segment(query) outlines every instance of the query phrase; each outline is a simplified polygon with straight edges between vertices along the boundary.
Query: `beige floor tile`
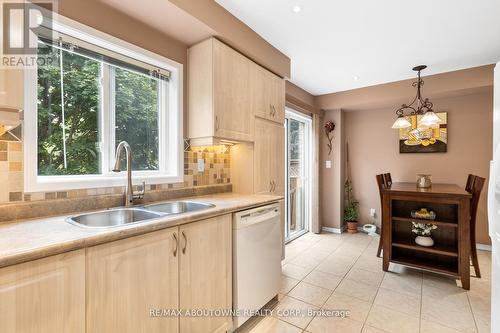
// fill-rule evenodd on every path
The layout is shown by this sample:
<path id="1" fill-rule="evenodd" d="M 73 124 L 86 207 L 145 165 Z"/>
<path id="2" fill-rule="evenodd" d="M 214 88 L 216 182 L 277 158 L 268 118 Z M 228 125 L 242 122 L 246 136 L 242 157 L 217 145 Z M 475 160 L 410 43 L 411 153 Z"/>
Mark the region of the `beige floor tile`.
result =
<path id="1" fill-rule="evenodd" d="M 472 293 L 468 293 L 469 302 L 473 312 L 474 316 L 489 317 L 491 314 L 491 295 L 485 296 L 480 295 Z"/>
<path id="2" fill-rule="evenodd" d="M 451 328 L 446 327 L 434 322 L 423 320 L 421 322 L 421 328 L 420 333 L 463 333 L 461 332 Z"/>
<path id="3" fill-rule="evenodd" d="M 422 302 L 422 311 L 421 316 L 422 320 L 428 320 L 460 331 L 469 333 L 472 332 L 476 332 L 475 322 L 470 308 L 466 309 L 455 306 L 451 306 L 451 303 L 443 301 L 433 298 L 423 297 Z"/>
<path id="4" fill-rule="evenodd" d="M 248 333 L 301 333 L 303 329 L 301 329 L 274 317 L 266 317 L 261 320 L 258 324 L 251 329 Z"/>
<path id="5" fill-rule="evenodd" d="M 474 314 L 476 325 L 479 333 L 492 333 L 491 330 L 491 320 L 490 315 L 484 316 L 486 317 L 480 316 L 478 316 Z"/>
<path id="6" fill-rule="evenodd" d="M 341 282 L 342 278 L 331 274 L 322 272 L 317 270 L 314 270 L 306 276 L 303 281 L 313 285 L 328 289 L 333 291 L 338 285 Z"/>
<path id="7" fill-rule="evenodd" d="M 291 263 L 302 267 L 310 268 L 314 268 L 322 262 L 325 258 L 326 257 L 317 256 L 317 255 L 307 252 L 296 256 L 293 260 L 292 258 Z"/>
<path id="8" fill-rule="evenodd" d="M 320 264 L 315 268 L 316 270 L 334 275 L 343 277 L 347 274 L 353 263 L 347 262 L 338 261 L 334 259 L 330 259 L 330 257 L 327 258 L 327 259 Z"/>
<path id="9" fill-rule="evenodd" d="M 281 284 L 280 293 L 282 294 L 286 294 L 297 285 L 300 281 L 300 280 L 295 279 L 282 275 L 281 280 Z"/>
<path id="10" fill-rule="evenodd" d="M 380 287 L 383 288 L 399 292 L 407 293 L 413 295 L 420 295 L 422 287 L 422 276 L 416 275 L 412 273 L 396 273 L 390 272 L 385 274 L 382 282 Z"/>
<path id="11" fill-rule="evenodd" d="M 375 256 L 368 256 L 364 254 L 363 255 L 359 257 L 354 266 L 354 268 L 362 269 L 377 273 L 379 272 L 383 272 L 382 265 L 382 259 Z"/>
<path id="12" fill-rule="evenodd" d="M 300 300 L 319 307 L 323 306 L 323 305 L 329 297 L 331 295 L 332 291 L 328 289 L 323 288 L 310 284 L 303 282 L 301 282 L 291 290 L 288 294 L 290 296 Z"/>
<path id="13" fill-rule="evenodd" d="M 365 325 L 362 331 L 362 333 L 387 333 L 386 331 L 380 330 L 380 329 Z"/>
<path id="14" fill-rule="evenodd" d="M 369 302 L 363 301 L 353 297 L 341 294 L 333 294 L 327 301 L 323 307 L 324 309 L 335 310 L 346 310 L 350 312 L 349 319 L 355 320 L 363 323 L 366 319 L 369 312 L 372 304 Z"/>
<path id="15" fill-rule="evenodd" d="M 369 327 L 370 326 L 381 329 L 390 333 L 419 333 L 419 322 L 418 315 L 414 316 L 410 316 L 390 309 L 383 306 L 378 305 L 374 305 L 371 310 L 368 316 L 366 323 Z"/>
<path id="16" fill-rule="evenodd" d="M 290 263 L 288 263 L 283 265 L 282 269 L 282 273 L 287 276 L 296 279 L 300 280 L 306 276 L 312 269 L 311 268 L 307 268 Z"/>
<path id="17" fill-rule="evenodd" d="M 373 301 L 377 292 L 377 287 L 345 279 L 339 284 L 339 285 L 333 294 L 337 293 L 345 295 L 354 297 L 364 301 L 371 302 Z"/>
<path id="18" fill-rule="evenodd" d="M 360 333 L 364 324 L 347 318 L 325 317 L 315 317 L 307 328 L 307 331 L 313 333 Z"/>
<path id="19" fill-rule="evenodd" d="M 383 279 L 384 273 L 381 269 L 379 272 L 374 272 L 362 269 L 355 268 L 353 267 L 348 273 L 345 278 L 355 281 L 359 282 L 364 283 L 378 287 Z"/>
<path id="20" fill-rule="evenodd" d="M 375 299 L 374 304 L 381 305 L 390 309 L 404 313 L 413 316 L 419 316 L 421 303 L 420 296 L 412 295 L 404 293 L 399 293 L 388 289 L 380 288 Z"/>
<path id="21" fill-rule="evenodd" d="M 276 307 L 273 313 L 276 317 L 286 322 L 303 329 L 307 326 L 314 316 L 310 316 L 308 312 L 319 308 L 304 302 L 298 300 L 291 297 L 285 296 Z"/>

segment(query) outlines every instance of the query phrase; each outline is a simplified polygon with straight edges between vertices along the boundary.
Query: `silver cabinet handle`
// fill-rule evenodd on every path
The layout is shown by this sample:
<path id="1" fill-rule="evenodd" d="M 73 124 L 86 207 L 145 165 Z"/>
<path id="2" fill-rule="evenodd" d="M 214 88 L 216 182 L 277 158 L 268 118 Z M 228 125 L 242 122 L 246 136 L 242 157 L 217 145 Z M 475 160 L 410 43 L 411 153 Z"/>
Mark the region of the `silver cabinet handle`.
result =
<path id="1" fill-rule="evenodd" d="M 276 182 L 277 181 L 273 180 L 273 192 L 275 192 L 276 188 Z"/>
<path id="2" fill-rule="evenodd" d="M 187 238 L 183 230 L 181 233 L 183 237 L 184 241 L 184 245 L 182 249 L 182 253 L 185 254 L 187 245 Z"/>
<path id="3" fill-rule="evenodd" d="M 173 235 L 175 246 L 173 253 L 174 258 L 175 257 L 177 256 L 178 248 L 178 241 L 176 233 L 174 231 Z"/>
<path id="4" fill-rule="evenodd" d="M 273 105 L 270 104 L 269 107 L 269 116 L 272 117 L 273 115 Z"/>
<path id="5" fill-rule="evenodd" d="M 270 188 L 269 192 L 272 192 L 273 188 L 273 184 L 271 179 L 269 183 L 270 184 Z"/>
<path id="6" fill-rule="evenodd" d="M 276 115 L 276 110 L 274 105 L 272 105 L 272 110 L 273 110 L 272 115 L 273 119 Z"/>

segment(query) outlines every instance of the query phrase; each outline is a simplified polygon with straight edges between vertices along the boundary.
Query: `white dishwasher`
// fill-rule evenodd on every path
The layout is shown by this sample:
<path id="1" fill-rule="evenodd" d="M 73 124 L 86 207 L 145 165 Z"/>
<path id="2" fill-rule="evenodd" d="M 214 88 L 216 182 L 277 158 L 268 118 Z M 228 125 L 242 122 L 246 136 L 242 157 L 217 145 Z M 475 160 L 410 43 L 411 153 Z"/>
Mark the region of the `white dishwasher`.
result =
<path id="1" fill-rule="evenodd" d="M 240 315 L 234 317 L 235 328 L 239 327 L 250 318 L 250 314 L 243 311 L 249 311 L 259 310 L 279 293 L 281 276 L 282 235 L 280 217 L 280 205 L 276 203 L 236 213 L 233 216 L 233 309 L 239 311 Z"/>

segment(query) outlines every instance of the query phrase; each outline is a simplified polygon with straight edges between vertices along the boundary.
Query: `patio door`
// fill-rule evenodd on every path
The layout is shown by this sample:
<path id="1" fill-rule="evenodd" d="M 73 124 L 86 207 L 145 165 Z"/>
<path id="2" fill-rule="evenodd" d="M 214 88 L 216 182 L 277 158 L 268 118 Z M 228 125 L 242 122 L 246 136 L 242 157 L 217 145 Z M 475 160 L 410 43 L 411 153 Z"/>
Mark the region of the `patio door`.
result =
<path id="1" fill-rule="evenodd" d="M 285 165 L 286 169 L 286 220 L 285 241 L 288 242 L 308 232 L 310 228 L 311 220 L 311 187 L 312 139 L 312 118 L 287 108 L 285 120 L 286 136 L 286 161 Z"/>

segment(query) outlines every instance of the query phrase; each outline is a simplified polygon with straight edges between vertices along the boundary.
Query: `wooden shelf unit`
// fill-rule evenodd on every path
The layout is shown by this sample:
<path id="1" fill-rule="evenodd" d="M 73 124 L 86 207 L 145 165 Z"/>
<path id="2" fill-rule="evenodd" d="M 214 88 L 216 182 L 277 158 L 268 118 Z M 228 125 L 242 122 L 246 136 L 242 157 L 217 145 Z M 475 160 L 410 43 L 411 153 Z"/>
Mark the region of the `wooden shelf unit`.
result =
<path id="1" fill-rule="evenodd" d="M 382 191 L 383 209 L 383 235 L 383 271 L 388 271 L 390 262 L 424 270 L 459 277 L 465 290 L 470 288 L 470 276 L 469 257 L 470 253 L 469 234 L 470 228 L 469 224 L 470 214 L 469 210 L 470 194 L 456 185 L 444 184 L 433 184 L 432 189 L 418 189 L 413 183 L 393 183 L 391 188 L 386 188 Z M 424 247 L 416 244 L 411 222 L 419 222 L 437 225 L 437 229 L 433 230 L 432 235 L 434 246 L 430 247 Z M 436 213 L 436 220 L 416 219 L 411 217 L 411 210 L 418 210 L 424 207 Z"/>

